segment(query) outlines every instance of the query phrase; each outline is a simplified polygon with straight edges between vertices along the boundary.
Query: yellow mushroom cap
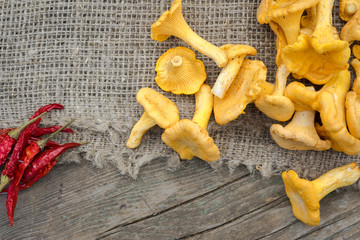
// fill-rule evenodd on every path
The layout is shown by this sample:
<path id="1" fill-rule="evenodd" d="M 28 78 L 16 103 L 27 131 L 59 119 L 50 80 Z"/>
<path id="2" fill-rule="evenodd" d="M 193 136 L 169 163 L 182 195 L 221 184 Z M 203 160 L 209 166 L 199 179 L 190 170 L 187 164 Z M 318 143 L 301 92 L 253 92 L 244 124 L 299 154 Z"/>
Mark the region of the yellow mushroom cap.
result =
<path id="1" fill-rule="evenodd" d="M 222 99 L 215 96 L 214 103 L 214 111 L 215 119 L 218 124 L 225 124 L 237 118 L 240 114 L 244 113 L 244 109 L 246 108 L 247 104 L 253 102 L 258 95 L 262 90 L 262 85 L 272 85 L 266 82 L 266 77 L 267 71 L 266 67 L 262 61 L 251 60 L 245 59 L 240 69 L 240 70 Z"/>
<path id="2" fill-rule="evenodd" d="M 355 44 L 352 49 L 353 55 L 358 59 L 360 59 L 360 45 Z"/>
<path id="3" fill-rule="evenodd" d="M 349 47 L 334 49 L 325 53 L 320 53 L 315 50 L 312 43 L 316 43 L 315 38 L 309 36 L 305 34 L 300 34 L 297 40 L 294 44 L 284 47 L 282 53 L 282 57 L 285 64 L 289 72 L 295 73 L 299 76 L 304 77 L 311 81 L 312 83 L 320 85 L 320 84 L 324 84 L 331 79 L 333 75 L 343 70 L 347 70 L 349 66 L 348 61 L 351 52 Z"/>
<path id="4" fill-rule="evenodd" d="M 347 93 L 346 98 L 345 106 L 346 108 L 346 118 L 349 131 L 354 137 L 359 139 L 360 137 L 360 96 L 355 92 L 351 91 Z"/>
<path id="5" fill-rule="evenodd" d="M 150 88 L 143 88 L 138 91 L 136 98 L 138 103 L 142 105 L 145 111 L 151 118 L 155 120 L 160 127 L 165 129 L 173 125 L 179 121 L 179 112 L 176 104 L 169 99 L 165 97 L 165 96 Z"/>
<path id="6" fill-rule="evenodd" d="M 158 85 L 161 89 L 165 91 L 169 91 L 175 94 L 193 94 L 197 92 L 206 79 L 207 75 L 206 74 L 205 67 L 201 60 L 196 59 L 195 53 L 191 50 L 185 47 L 175 47 L 177 48 L 170 49 L 166 52 L 158 59 L 155 70 L 157 73 L 155 80 Z"/>
<path id="7" fill-rule="evenodd" d="M 318 225 L 320 221 L 320 206 L 319 201 L 320 201 L 317 190 L 312 182 L 304 179 L 300 179 L 297 173 L 292 170 L 282 173 L 282 178 L 284 182 L 285 188 L 286 193 L 290 200 L 292 207 L 293 212 L 296 218 L 297 218 L 306 224 L 314 226 Z"/>
<path id="8" fill-rule="evenodd" d="M 351 20 L 351 19 L 356 12 L 360 9 L 360 1 L 358 0 L 340 0 L 339 15 L 342 20 L 347 22 L 347 21 Z"/>
<path id="9" fill-rule="evenodd" d="M 360 40 L 360 22 L 359 24 L 360 18 L 360 11 L 357 11 L 354 16 L 352 16 L 351 20 L 346 23 L 343 27 L 340 34 L 341 39 L 346 41 L 351 44 L 353 41 Z"/>
<path id="10" fill-rule="evenodd" d="M 220 47 L 222 50 L 226 52 L 227 56 L 229 61 L 235 58 L 241 57 L 249 55 L 253 56 L 257 54 L 257 50 L 253 47 L 247 45 L 233 44 L 227 44 Z"/>
<path id="11" fill-rule="evenodd" d="M 205 129 L 199 125 L 188 119 L 183 119 L 171 127 L 166 129 L 161 138 L 164 143 L 173 149 L 179 154 L 181 159 L 191 160 L 194 156 L 206 161 L 217 161 L 220 157 L 220 153 L 218 148 L 215 144 L 213 140 Z"/>

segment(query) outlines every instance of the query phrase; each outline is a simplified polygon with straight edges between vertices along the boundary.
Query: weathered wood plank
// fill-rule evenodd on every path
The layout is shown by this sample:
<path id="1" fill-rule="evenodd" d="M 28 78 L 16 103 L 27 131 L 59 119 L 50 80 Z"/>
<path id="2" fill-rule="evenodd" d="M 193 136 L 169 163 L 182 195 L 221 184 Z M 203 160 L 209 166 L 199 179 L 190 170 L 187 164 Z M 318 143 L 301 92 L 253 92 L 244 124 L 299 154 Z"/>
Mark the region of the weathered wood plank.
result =
<path id="1" fill-rule="evenodd" d="M 164 239 L 181 238 L 221 226 L 236 219 L 252 213 L 259 214 L 259 209 L 265 209 L 270 208 L 275 205 L 280 201 L 286 201 L 285 195 L 281 178 L 277 177 L 269 180 L 261 180 L 251 176 L 240 179 L 222 187 L 217 190 L 164 213 L 130 225 L 124 226 L 107 233 L 102 239 Z"/>
<path id="2" fill-rule="evenodd" d="M 47 177 L 31 188 L 20 193 L 15 214 L 15 224 L 10 230 L 5 209 L 6 196 L 0 196 L 0 202 L 3 210 L 0 214 L 0 225 L 1 239 L 51 239 L 67 239 L 71 238 L 82 239 L 94 239 L 96 235 L 118 226 L 129 224 L 148 217 L 176 206 L 218 188 L 226 184 L 249 174 L 245 167 L 239 168 L 232 176 L 226 172 L 212 170 L 208 164 L 199 160 L 184 163 L 181 169 L 174 172 L 168 171 L 165 161 L 159 159 L 144 167 L 139 178 L 135 181 L 119 174 L 117 169 L 108 168 L 104 169 L 96 169 L 87 164 L 78 165 L 74 164 L 56 167 Z"/>
<path id="3" fill-rule="evenodd" d="M 226 235 L 225 239 L 235 239 L 241 236 L 241 239 L 293 239 L 302 237 L 308 239 L 322 239 L 345 230 L 350 227 L 358 223 L 360 214 L 360 204 L 358 191 L 350 188 L 337 193 L 332 193 L 321 201 L 321 223 L 316 227 L 308 226 L 297 220 L 293 215 L 289 201 L 284 202 L 272 208 L 253 216 L 245 221 L 243 219 L 239 219 L 229 224 L 211 231 L 195 236 L 194 239 L 218 239 Z M 359 229 L 350 230 L 349 234 L 358 234 Z"/>

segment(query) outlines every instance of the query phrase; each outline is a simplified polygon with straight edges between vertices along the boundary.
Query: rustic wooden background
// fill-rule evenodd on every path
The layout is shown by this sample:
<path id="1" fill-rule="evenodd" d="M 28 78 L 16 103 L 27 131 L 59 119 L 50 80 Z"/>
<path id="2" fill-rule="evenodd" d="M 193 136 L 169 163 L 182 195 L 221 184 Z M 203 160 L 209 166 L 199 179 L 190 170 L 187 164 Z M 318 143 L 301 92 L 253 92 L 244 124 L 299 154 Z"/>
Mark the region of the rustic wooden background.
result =
<path id="1" fill-rule="evenodd" d="M 51 173 L 31 188 L 20 193 L 16 210 L 14 227 L 10 230 L 5 208 L 6 195 L 0 195 L 0 239 L 157 239 L 311 239 L 360 239 L 360 191 L 352 187 L 333 192 L 321 201 L 321 224 L 316 227 L 311 227 L 300 222 L 293 216 L 290 204 L 285 194 L 282 181 L 279 176 L 263 180 L 258 173 L 250 174 L 245 167 L 240 167 L 232 176 L 225 171 L 213 171 L 208 164 L 199 160 L 188 161 L 175 171 L 168 170 L 164 159 L 158 159 L 143 168 L 137 180 L 118 174 L 118 170 L 111 168 L 100 169 L 92 167 L 87 163 L 57 166 Z"/>

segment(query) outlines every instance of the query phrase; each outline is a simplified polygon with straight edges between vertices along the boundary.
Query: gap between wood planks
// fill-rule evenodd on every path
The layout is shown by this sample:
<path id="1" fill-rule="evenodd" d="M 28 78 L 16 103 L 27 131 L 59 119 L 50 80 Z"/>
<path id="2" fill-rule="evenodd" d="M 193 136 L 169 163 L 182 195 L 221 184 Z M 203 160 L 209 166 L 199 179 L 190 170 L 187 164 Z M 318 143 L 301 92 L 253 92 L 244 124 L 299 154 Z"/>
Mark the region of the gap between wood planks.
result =
<path id="1" fill-rule="evenodd" d="M 124 227 L 143 221 L 156 216 L 159 215 L 163 214 L 181 206 L 185 204 L 189 203 L 214 192 L 220 189 L 232 184 L 245 178 L 250 176 L 250 173 L 247 173 L 247 174 L 240 177 L 236 179 L 226 183 L 220 186 L 202 194 L 191 199 L 187 200 L 183 202 L 161 211 L 160 212 L 149 215 L 136 220 L 129 223 L 119 225 L 111 228 L 107 230 L 100 234 L 98 238 L 95 238 L 98 240 L 103 239 L 117 233 L 117 231 L 113 232 L 110 232 L 116 229 Z M 104 234 L 106 235 L 101 235 Z"/>

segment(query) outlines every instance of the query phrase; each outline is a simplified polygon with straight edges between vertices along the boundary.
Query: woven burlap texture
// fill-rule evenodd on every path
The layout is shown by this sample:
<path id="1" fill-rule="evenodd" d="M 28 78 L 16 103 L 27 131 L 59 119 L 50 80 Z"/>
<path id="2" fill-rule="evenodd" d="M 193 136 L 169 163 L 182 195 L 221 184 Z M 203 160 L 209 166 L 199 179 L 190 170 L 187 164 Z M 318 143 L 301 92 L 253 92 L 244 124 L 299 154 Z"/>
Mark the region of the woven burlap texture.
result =
<path id="1" fill-rule="evenodd" d="M 143 87 L 151 87 L 173 100 L 178 106 L 181 118 L 191 118 L 194 111 L 194 96 L 175 95 L 161 91 L 154 81 L 156 60 L 167 50 L 177 46 L 187 46 L 183 41 L 173 37 L 161 43 L 151 39 L 151 26 L 163 12 L 170 9 L 171 0 L 122 1 L 118 0 L 107 0 L 95 1 L 78 0 L 60 1 L 50 0 L 46 1 L 0 0 L 0 7 L 0 96 L 1 102 L 0 111 L 1 128 L 19 125 L 40 106 L 54 102 L 63 103 L 66 108 L 62 111 L 53 111 L 43 120 L 43 125 L 62 124 L 74 117 L 78 119 L 73 125 L 77 133 L 73 135 L 64 135 L 57 139 L 61 142 L 70 141 L 89 141 L 90 143 L 64 156 L 63 161 L 78 161 L 83 158 L 98 167 L 115 166 L 124 174 L 136 177 L 141 166 L 158 157 L 168 158 L 171 165 L 176 166 L 180 162 L 178 156 L 161 141 L 162 128 L 155 127 L 146 134 L 140 147 L 134 150 L 126 149 L 125 143 L 132 127 L 144 110 L 136 101 L 136 92 Z M 217 125 L 212 116 L 208 130 L 221 152 L 221 160 L 211 165 L 215 168 L 223 166 L 232 170 L 243 163 L 251 170 L 257 168 L 265 176 L 279 173 L 283 170 L 291 168 L 296 170 L 303 176 L 315 177 L 332 168 L 353 161 L 359 162 L 359 157 L 352 157 L 331 150 L 323 152 L 309 151 L 290 151 L 282 149 L 275 144 L 270 135 L 269 128 L 275 122 L 262 114 L 252 104 L 246 108 L 246 114 L 224 126 Z M 229 43 L 248 44 L 258 49 L 258 56 L 251 58 L 263 61 L 268 69 L 268 81 L 274 82 L 276 45 L 274 35 L 268 25 L 259 25 L 256 20 L 256 10 L 260 1 L 244 0 L 234 1 L 197 0 L 183 0 L 183 14 L 188 23 L 199 35 L 218 46 Z M 204 62 L 208 76 L 207 82 L 212 86 L 221 71 L 211 59 L 196 52 L 198 58 Z M 334 25 L 339 28 L 344 24 L 337 16 L 338 10 L 337 5 L 334 10 Z"/>

